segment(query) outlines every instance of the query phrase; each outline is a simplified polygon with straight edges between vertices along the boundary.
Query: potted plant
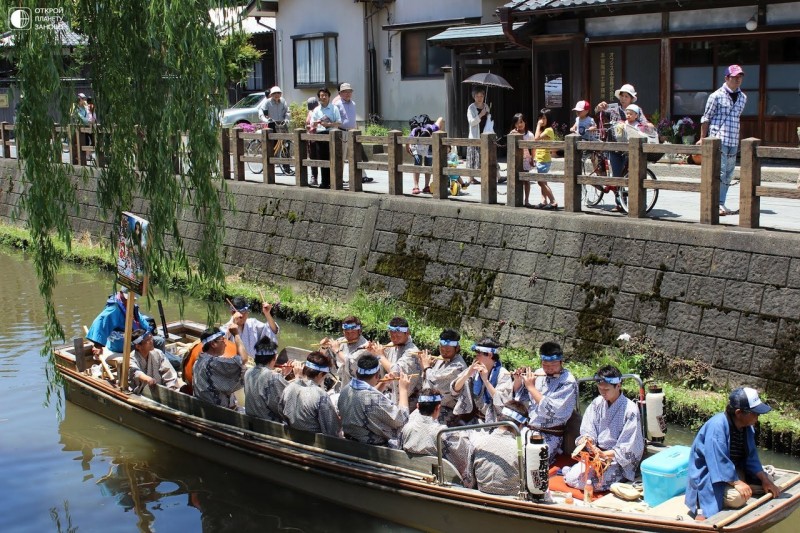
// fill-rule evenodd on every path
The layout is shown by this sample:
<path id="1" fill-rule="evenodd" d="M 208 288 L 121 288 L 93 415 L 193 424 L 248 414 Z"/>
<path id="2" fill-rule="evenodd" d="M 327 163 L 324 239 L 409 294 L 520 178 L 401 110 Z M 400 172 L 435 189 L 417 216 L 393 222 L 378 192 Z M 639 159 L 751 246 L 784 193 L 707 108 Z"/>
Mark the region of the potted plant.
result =
<path id="1" fill-rule="evenodd" d="M 674 132 L 677 137 L 681 137 L 683 144 L 694 144 L 697 131 L 697 127 L 695 122 L 689 117 L 687 116 L 677 121 L 673 127 Z"/>

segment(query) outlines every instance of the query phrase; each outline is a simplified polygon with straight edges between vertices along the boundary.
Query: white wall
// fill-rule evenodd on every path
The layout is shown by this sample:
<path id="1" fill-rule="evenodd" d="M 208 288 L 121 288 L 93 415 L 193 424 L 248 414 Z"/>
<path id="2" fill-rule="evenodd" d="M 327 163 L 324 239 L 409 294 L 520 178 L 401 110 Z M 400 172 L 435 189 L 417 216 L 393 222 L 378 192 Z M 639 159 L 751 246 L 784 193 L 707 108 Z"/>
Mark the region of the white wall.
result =
<path id="1" fill-rule="evenodd" d="M 317 0 L 285 0 L 280 2 L 276 19 L 278 55 L 281 59 L 276 67 L 279 72 L 278 84 L 282 88 L 287 102 L 303 102 L 311 96 L 316 96 L 317 89 L 295 89 L 293 46 L 292 35 L 306 34 L 320 32 L 338 32 L 337 44 L 338 48 L 338 82 L 350 82 L 354 89 L 353 99 L 357 102 L 358 120 L 363 120 L 365 111 L 366 72 L 364 56 L 363 5 L 349 0 L 328 0 L 324 3 Z M 329 87 L 333 97 L 337 94 L 337 87 Z M 265 80 L 268 89 L 271 85 L 270 80 Z"/>

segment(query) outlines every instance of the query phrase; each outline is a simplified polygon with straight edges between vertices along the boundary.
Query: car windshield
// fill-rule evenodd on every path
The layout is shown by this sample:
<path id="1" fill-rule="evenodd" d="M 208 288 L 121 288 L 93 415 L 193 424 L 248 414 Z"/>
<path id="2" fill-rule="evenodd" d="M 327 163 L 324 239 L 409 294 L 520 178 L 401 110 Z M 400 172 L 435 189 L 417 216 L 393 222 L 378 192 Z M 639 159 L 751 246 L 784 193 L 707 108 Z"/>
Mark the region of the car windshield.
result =
<path id="1" fill-rule="evenodd" d="M 260 100 L 264 97 L 263 94 L 252 94 L 245 97 L 234 105 L 233 108 L 246 108 L 253 107 L 258 104 Z"/>

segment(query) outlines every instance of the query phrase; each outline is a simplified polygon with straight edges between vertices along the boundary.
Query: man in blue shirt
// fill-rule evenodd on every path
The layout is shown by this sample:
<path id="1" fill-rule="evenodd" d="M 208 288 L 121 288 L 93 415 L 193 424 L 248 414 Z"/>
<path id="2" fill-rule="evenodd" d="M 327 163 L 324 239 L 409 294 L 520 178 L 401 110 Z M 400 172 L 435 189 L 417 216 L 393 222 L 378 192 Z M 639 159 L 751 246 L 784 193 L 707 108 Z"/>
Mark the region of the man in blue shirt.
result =
<path id="1" fill-rule="evenodd" d="M 729 402 L 725 412 L 716 414 L 701 428 L 692 445 L 689 462 L 688 481 L 685 502 L 691 514 L 700 519 L 713 516 L 723 509 L 741 507 L 753 494 L 755 489 L 759 492 L 766 491 L 777 497 L 780 493 L 780 489 L 763 469 L 756 450 L 754 426 L 757 422 L 759 415 L 769 412 L 771 408 L 760 400 L 757 391 L 751 388 L 737 388 L 730 393 Z"/>
<path id="2" fill-rule="evenodd" d="M 744 74 L 743 69 L 738 65 L 730 65 L 726 70 L 724 84 L 709 96 L 701 122 L 700 145 L 706 136 L 717 137 L 721 139 L 721 163 L 719 204 L 720 208 L 720 216 L 738 213 L 738 210 L 730 210 L 725 204 L 728 189 L 732 180 L 738 149 L 740 133 L 740 119 L 747 101 L 747 95 L 740 90 Z"/>

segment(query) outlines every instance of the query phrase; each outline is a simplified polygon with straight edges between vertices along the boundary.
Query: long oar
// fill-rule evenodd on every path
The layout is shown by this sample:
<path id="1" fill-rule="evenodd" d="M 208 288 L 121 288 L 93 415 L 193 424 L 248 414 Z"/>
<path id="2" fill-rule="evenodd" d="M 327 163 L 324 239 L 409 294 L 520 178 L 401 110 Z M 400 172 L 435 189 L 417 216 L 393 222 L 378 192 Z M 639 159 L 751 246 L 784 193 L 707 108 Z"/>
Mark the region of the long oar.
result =
<path id="1" fill-rule="evenodd" d="M 165 339 L 168 340 L 169 336 L 166 319 L 165 320 L 165 315 L 162 303 L 163 302 L 159 299 L 157 302 L 159 312 L 162 323 L 162 332 Z"/>

